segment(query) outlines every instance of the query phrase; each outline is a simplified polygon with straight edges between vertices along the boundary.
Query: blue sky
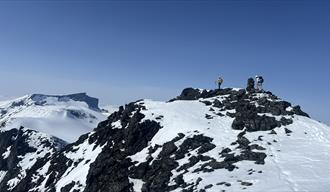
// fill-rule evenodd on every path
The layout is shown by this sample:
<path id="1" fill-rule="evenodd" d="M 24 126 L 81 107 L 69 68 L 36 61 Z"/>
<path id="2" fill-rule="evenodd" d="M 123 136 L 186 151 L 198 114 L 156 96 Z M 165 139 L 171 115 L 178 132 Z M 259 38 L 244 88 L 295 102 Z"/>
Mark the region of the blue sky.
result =
<path id="1" fill-rule="evenodd" d="M 259 74 L 264 76 L 266 89 L 293 103 L 302 105 L 303 109 L 317 119 L 330 124 L 330 91 L 329 87 L 330 79 L 330 3 L 326 1 L 300 1 L 296 0 L 282 1 L 228 1 L 93 1 L 86 0 L 82 1 L 38 1 L 5 1 L 0 1 L 0 78 L 1 84 L 0 95 L 11 96 L 18 96 L 31 93 L 63 94 L 77 92 L 86 92 L 101 99 L 102 103 L 118 105 L 141 98 L 148 98 L 160 100 L 167 100 L 179 94 L 184 87 L 215 88 L 214 81 L 218 75 L 224 76 L 226 87 L 245 87 L 247 78 Z"/>

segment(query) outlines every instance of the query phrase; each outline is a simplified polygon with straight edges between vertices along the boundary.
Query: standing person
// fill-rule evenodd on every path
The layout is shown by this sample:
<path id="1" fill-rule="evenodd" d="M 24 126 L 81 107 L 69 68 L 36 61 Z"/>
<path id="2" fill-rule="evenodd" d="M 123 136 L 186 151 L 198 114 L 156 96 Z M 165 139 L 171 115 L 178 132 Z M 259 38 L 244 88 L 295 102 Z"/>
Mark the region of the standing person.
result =
<path id="1" fill-rule="evenodd" d="M 255 80 L 253 78 L 249 78 L 247 84 L 246 91 L 251 92 L 255 91 Z"/>
<path id="2" fill-rule="evenodd" d="M 262 89 L 263 91 L 262 87 L 262 83 L 263 85 L 264 80 L 262 76 L 258 76 L 258 75 L 254 78 L 256 78 L 257 85 L 256 89 L 261 91 Z"/>
<path id="3" fill-rule="evenodd" d="M 222 77 L 220 75 L 219 77 L 216 81 L 217 86 L 218 84 L 218 89 L 221 89 L 221 86 L 224 81 Z"/>

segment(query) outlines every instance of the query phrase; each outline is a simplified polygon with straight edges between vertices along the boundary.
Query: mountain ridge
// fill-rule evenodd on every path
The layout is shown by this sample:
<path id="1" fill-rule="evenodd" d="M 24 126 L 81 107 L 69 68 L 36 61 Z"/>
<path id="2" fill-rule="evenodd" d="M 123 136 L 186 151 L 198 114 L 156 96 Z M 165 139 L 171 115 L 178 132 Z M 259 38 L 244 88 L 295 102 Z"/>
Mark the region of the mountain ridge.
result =
<path id="1" fill-rule="evenodd" d="M 99 107 L 99 99 L 92 97 L 88 96 L 87 93 L 83 92 L 79 93 L 78 93 L 63 95 L 55 95 L 37 94 L 33 94 L 29 97 L 33 100 L 39 103 L 40 104 L 42 104 L 42 102 L 46 102 L 44 100 L 49 97 L 58 98 L 58 101 L 64 101 L 64 102 L 69 100 L 85 102 L 88 106 L 89 108 L 94 110 L 101 111 L 101 110 Z"/>
<path id="2" fill-rule="evenodd" d="M 239 89 L 203 90 L 190 88 L 183 90 L 182 94 L 168 102 L 141 100 L 120 107 L 104 121 L 100 122 L 93 131 L 83 135 L 75 142 L 68 145 L 53 155 L 40 158 L 29 170 L 27 175 L 16 185 L 9 188 L 8 183 L 0 182 L 0 190 L 18 192 L 26 191 L 35 192 L 39 191 L 82 192 L 108 191 L 115 192 L 141 191 L 145 192 L 174 191 L 200 192 L 207 191 L 297 191 L 301 190 L 314 191 L 327 189 L 330 185 L 326 178 L 330 170 L 327 164 L 327 160 L 330 156 L 328 151 L 330 144 L 330 132 L 329 127 L 313 120 L 297 106 L 292 105 L 269 92 Z"/>

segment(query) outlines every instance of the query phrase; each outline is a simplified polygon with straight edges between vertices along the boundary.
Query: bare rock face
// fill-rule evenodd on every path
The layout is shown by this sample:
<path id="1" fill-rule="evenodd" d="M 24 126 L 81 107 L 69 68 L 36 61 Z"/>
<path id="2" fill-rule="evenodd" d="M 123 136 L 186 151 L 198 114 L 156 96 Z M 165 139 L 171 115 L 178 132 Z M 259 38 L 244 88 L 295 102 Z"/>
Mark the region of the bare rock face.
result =
<path id="1" fill-rule="evenodd" d="M 121 109 L 110 116 L 108 121 L 102 122 L 96 130 L 101 133 L 100 137 L 107 136 L 107 140 L 111 140 L 97 158 L 95 162 L 91 166 L 91 170 L 87 177 L 87 185 L 85 190 L 86 192 L 101 191 L 129 191 L 131 187 L 128 178 L 130 172 L 128 168 L 133 165 L 128 156 L 132 155 L 140 151 L 147 146 L 148 143 L 161 127 L 157 122 L 147 120 L 143 122 L 139 122 L 145 117 L 139 111 L 143 109 L 142 107 L 132 103 Z M 122 123 L 122 126 L 127 128 L 125 129 L 111 129 L 111 127 L 102 125 L 111 125 L 112 122 L 118 121 L 119 119 Z M 134 115 L 131 114 L 135 111 Z"/>

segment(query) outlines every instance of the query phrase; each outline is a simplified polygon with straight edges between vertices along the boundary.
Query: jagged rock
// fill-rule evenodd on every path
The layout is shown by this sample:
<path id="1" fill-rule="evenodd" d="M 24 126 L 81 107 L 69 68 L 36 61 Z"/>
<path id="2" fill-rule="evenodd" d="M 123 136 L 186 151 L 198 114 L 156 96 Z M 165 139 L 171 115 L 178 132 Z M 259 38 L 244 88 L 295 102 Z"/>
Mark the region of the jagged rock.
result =
<path id="1" fill-rule="evenodd" d="M 180 100 L 195 100 L 199 98 L 200 98 L 201 93 L 200 90 L 191 88 L 186 88 L 186 90 L 185 88 L 177 99 Z"/>
<path id="2" fill-rule="evenodd" d="M 292 133 L 292 131 L 287 128 L 285 128 L 285 133 L 288 134 Z"/>
<path id="3" fill-rule="evenodd" d="M 156 120 L 160 120 L 164 118 L 164 117 L 165 116 L 161 115 L 155 118 Z"/>
<path id="4" fill-rule="evenodd" d="M 232 118 L 235 118 L 236 114 L 237 113 L 233 113 L 227 112 L 226 115 Z"/>
<path id="5" fill-rule="evenodd" d="M 251 143 L 246 137 L 242 136 L 240 138 L 239 136 L 236 142 L 239 144 L 239 148 L 247 148 L 250 143 Z"/>
<path id="6" fill-rule="evenodd" d="M 207 114 L 205 116 L 206 119 L 213 119 L 213 117 L 211 115 Z"/>
<path id="7" fill-rule="evenodd" d="M 289 125 L 293 123 L 293 120 L 292 119 L 288 119 L 284 117 L 283 116 L 280 120 L 282 126 L 283 125 L 284 126 Z"/>
<path id="8" fill-rule="evenodd" d="M 168 142 L 164 144 L 162 150 L 159 155 L 159 157 L 162 157 L 160 158 L 170 156 L 172 154 L 178 149 L 174 143 L 175 142 Z"/>
<path id="9" fill-rule="evenodd" d="M 238 158 L 240 161 L 243 160 L 255 161 L 255 164 L 263 164 L 265 163 L 264 160 L 267 156 L 265 153 L 258 152 L 254 152 L 247 150 L 245 151 L 243 151 L 241 155 L 238 156 Z"/>
<path id="10" fill-rule="evenodd" d="M 47 158 L 54 154 L 58 150 L 59 150 L 67 144 L 63 141 L 54 137 L 49 137 L 36 131 L 30 130 L 22 127 L 18 129 L 13 129 L 6 131 L 0 132 L 0 154 L 8 154 L 4 157 L 3 155 L 0 159 L 0 170 L 7 172 L 5 176 L 0 180 L 0 191 L 6 192 L 9 191 L 6 183 L 10 180 L 16 178 L 20 183 L 17 184 L 13 192 L 25 191 L 30 188 L 29 183 L 24 181 L 31 178 L 26 174 L 33 171 L 33 166 L 38 166 L 42 158 Z M 32 168 L 26 170 L 22 170 L 22 163 L 30 161 Z M 38 145 L 33 147 L 32 142 Z M 31 157 L 26 156 L 27 154 L 31 154 Z M 9 148 L 11 151 L 6 152 Z"/>
<path id="11" fill-rule="evenodd" d="M 276 135 L 277 134 L 276 131 L 272 130 L 271 131 L 269 134 L 273 134 Z"/>
<path id="12" fill-rule="evenodd" d="M 227 154 L 231 152 L 232 150 L 230 148 L 226 148 L 224 149 L 219 153 L 222 154 Z"/>
<path id="13" fill-rule="evenodd" d="M 215 148 L 217 146 L 211 143 L 206 143 L 204 144 L 199 148 L 197 152 L 198 154 L 202 154 L 207 152 Z"/>
<path id="14" fill-rule="evenodd" d="M 212 102 L 208 101 L 200 101 L 203 103 L 207 106 L 213 105 L 212 104 Z"/>
<path id="15" fill-rule="evenodd" d="M 246 133 L 246 130 L 241 132 L 236 136 L 239 138 L 243 137 Z"/>
<path id="16" fill-rule="evenodd" d="M 74 187 L 75 183 L 76 182 L 71 182 L 71 183 L 67 185 L 61 189 L 61 192 L 70 192 L 73 187 Z"/>
<path id="17" fill-rule="evenodd" d="M 222 182 L 215 184 L 218 185 L 224 185 L 228 187 L 232 185 L 231 184 L 226 182 Z"/>
<path id="18" fill-rule="evenodd" d="M 210 184 L 206 186 L 205 185 L 205 189 L 209 189 L 213 187 L 213 186 L 214 185 Z"/>
<path id="19" fill-rule="evenodd" d="M 308 114 L 302 111 L 300 106 L 299 105 L 294 107 L 293 106 L 293 110 L 294 114 L 301 115 L 301 116 L 310 117 Z"/>
<path id="20" fill-rule="evenodd" d="M 113 143 L 108 143 L 108 147 L 100 153 L 95 162 L 91 164 L 91 170 L 87 177 L 87 182 L 88 184 L 85 189 L 86 192 L 99 190 L 104 191 L 120 192 L 129 190 L 131 186 L 128 179 L 129 174 L 128 167 L 132 166 L 132 163 L 126 157 L 131 154 L 135 154 L 147 146 L 147 144 L 158 131 L 161 128 L 158 122 L 148 120 L 141 123 L 139 123 L 144 117 L 144 115 L 138 112 L 141 108 L 141 107 L 133 103 L 126 106 L 124 111 L 121 107 L 119 114 L 115 114 L 107 120 L 111 122 L 119 117 L 123 126 L 128 127 L 125 129 L 112 130 L 111 132 L 107 131 L 107 137 L 112 139 Z M 123 139 L 125 140 L 124 145 L 114 145 L 114 143 L 121 144 Z M 132 116 L 131 118 L 132 111 L 138 111 Z M 99 126 L 98 129 L 105 129 Z M 101 188 L 100 183 L 104 183 Z M 109 126 L 104 128 L 109 129 Z M 163 177 L 159 178 L 163 180 Z"/>
<path id="21" fill-rule="evenodd" d="M 213 103 L 213 106 L 216 108 L 222 108 L 224 105 L 217 99 L 215 99 Z"/>
<path id="22" fill-rule="evenodd" d="M 289 111 L 286 110 L 287 108 L 291 106 L 292 105 L 288 102 L 284 101 L 271 101 L 264 97 L 257 100 L 257 102 L 259 106 L 257 107 L 258 113 L 271 113 L 271 114 L 276 116 L 283 115 L 292 115 L 293 113 Z M 270 97 L 272 96 L 271 94 Z"/>
<path id="23" fill-rule="evenodd" d="M 277 120 L 273 117 L 269 117 L 264 115 L 260 117 L 257 113 L 256 107 L 255 106 L 248 103 L 242 102 L 236 109 L 236 111 L 235 118 L 232 125 L 232 128 L 236 130 L 241 130 L 245 128 L 246 128 L 246 130 L 250 132 L 255 131 L 262 131 L 271 130 L 275 128 L 275 127 L 279 127 L 280 123 L 276 121 Z"/>
<path id="24" fill-rule="evenodd" d="M 257 150 L 265 150 L 267 149 L 257 144 L 253 144 L 248 146 L 250 150 L 256 149 Z"/>
<path id="25" fill-rule="evenodd" d="M 249 182 L 243 181 L 241 181 L 241 185 L 246 186 L 252 186 L 254 184 Z"/>

